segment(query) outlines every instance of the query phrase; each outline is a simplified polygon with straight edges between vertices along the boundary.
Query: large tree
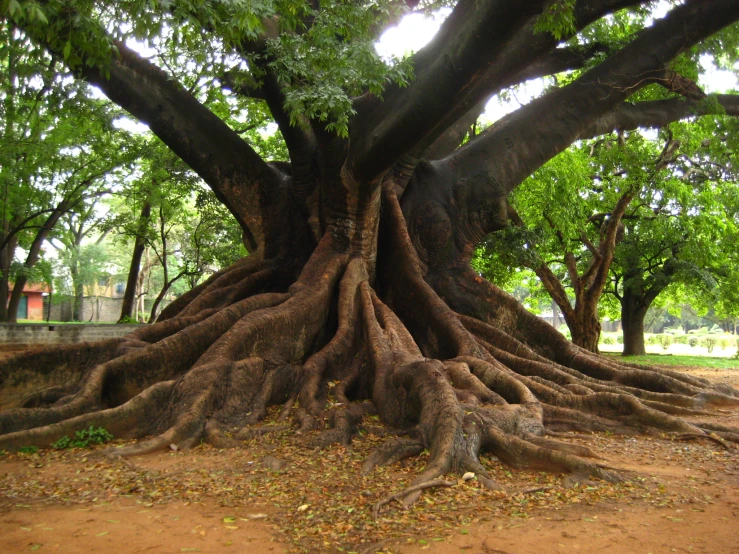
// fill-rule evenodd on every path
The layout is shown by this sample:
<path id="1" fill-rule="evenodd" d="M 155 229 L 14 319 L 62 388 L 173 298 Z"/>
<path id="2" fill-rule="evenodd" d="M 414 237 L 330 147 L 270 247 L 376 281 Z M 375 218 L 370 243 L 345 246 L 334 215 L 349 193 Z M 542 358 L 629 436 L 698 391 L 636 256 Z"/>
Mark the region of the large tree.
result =
<path id="1" fill-rule="evenodd" d="M 111 99 L 143 122 L 211 187 L 240 224 L 249 255 L 168 305 L 157 322 L 118 341 L 53 349 L 16 358 L 1 367 L 5 389 L 43 382 L 49 386 L 0 416 L 0 449 L 51 442 L 75 429 L 99 424 L 119 436 L 150 437 L 115 451 L 122 456 L 205 441 L 227 446 L 252 433 L 271 405 L 283 405 L 279 418 L 306 429 L 323 429 L 319 442 L 348 442 L 362 414 L 375 411 L 388 426 L 404 431 L 371 456 L 364 469 L 429 450 L 429 462 L 405 497 L 411 502 L 421 484 L 449 471 L 469 470 L 490 485 L 478 455 L 483 449 L 514 465 L 613 479 L 618 477 L 590 459 L 591 451 L 546 438 L 555 430 L 660 431 L 707 437 L 710 429 L 727 439 L 739 439 L 737 430 L 678 418 L 711 405 L 737 405 L 739 392 L 672 371 L 621 364 L 579 348 L 470 269 L 468 262 L 478 241 L 506 224 L 507 195 L 537 168 L 578 139 L 719 110 L 737 113 L 739 104 L 733 95 L 697 102 L 671 64 L 704 51 L 731 52 L 739 11 L 737 0 L 687 1 L 647 27 L 641 11 L 619 40 L 599 49 L 588 27 L 614 11 L 647 5 L 637 0 L 507 1 L 459 0 L 433 40 L 406 61 L 385 66 L 373 51 L 372 40 L 412 2 L 151 2 L 109 3 L 87 0 L 19 2 L 4 2 L 4 15 Z M 493 93 L 530 77 L 585 66 L 587 70 L 512 113 L 457 149 L 469 125 L 468 113 Z M 269 163 L 236 131 L 259 106 L 267 106 L 284 139 L 290 163 Z M 125 31 L 150 39 L 165 70 L 125 45 Z M 657 102 L 625 103 L 639 89 L 657 83 L 676 92 Z M 244 100 L 223 93 L 217 85 L 226 84 Z"/>

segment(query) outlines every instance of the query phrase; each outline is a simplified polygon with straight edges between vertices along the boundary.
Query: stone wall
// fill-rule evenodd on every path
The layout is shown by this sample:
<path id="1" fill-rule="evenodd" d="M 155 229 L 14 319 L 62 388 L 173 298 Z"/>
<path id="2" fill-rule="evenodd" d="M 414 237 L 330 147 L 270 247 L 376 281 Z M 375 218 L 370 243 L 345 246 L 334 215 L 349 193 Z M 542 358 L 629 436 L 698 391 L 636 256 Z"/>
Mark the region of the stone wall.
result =
<path id="1" fill-rule="evenodd" d="M 120 316 L 122 303 L 122 298 L 110 298 L 102 296 L 85 296 L 82 303 L 82 322 L 98 323 L 117 322 Z M 72 321 L 73 307 L 73 302 L 71 297 L 53 299 L 50 314 L 48 305 L 49 297 L 45 297 L 44 302 L 44 318 L 53 321 Z M 154 301 L 153 299 L 144 299 L 145 310 L 150 311 Z M 159 312 L 172 301 L 166 298 L 160 305 Z"/>
<path id="2" fill-rule="evenodd" d="M 0 345 L 14 347 L 51 345 L 56 344 L 68 344 L 82 342 L 91 342 L 121 337 L 140 327 L 139 325 L 118 325 L 114 324 L 106 325 L 79 324 L 61 325 L 27 324 L 0 324 Z"/>

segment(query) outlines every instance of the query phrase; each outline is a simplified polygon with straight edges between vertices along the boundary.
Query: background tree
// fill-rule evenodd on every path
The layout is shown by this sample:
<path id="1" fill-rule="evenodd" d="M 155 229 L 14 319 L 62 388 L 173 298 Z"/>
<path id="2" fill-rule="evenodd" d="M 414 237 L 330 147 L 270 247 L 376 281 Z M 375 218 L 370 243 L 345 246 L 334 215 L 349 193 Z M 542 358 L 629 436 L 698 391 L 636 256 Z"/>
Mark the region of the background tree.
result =
<path id="1" fill-rule="evenodd" d="M 624 335 L 624 355 L 645 354 L 644 333 L 644 317 L 656 298 L 671 286 L 682 285 L 682 296 L 688 295 L 697 306 L 715 303 L 721 295 L 717 284 L 721 280 L 724 298 L 736 276 L 732 245 L 735 237 L 737 216 L 736 151 L 730 134 L 736 123 L 725 117 L 705 118 L 689 125 L 674 123 L 664 130 L 674 158 L 671 178 L 649 183 L 629 219 L 625 220 L 626 228 L 624 239 L 618 247 L 612 269 L 613 281 L 610 291 L 619 301 Z"/>
<path id="2" fill-rule="evenodd" d="M 134 147 L 127 141 L 127 135 L 113 127 L 112 121 L 121 114 L 108 104 L 88 98 L 80 84 L 56 74 L 57 62 L 42 50 L 37 49 L 16 29 L 4 22 L 0 26 L 0 34 L 7 42 L 0 54 L 8 79 L 3 79 L 2 102 L 3 112 L 0 151 L 0 186 L 2 190 L 2 232 L 0 236 L 0 320 L 15 322 L 23 290 L 34 265 L 38 262 L 43 244 L 62 216 L 77 208 L 89 198 L 97 197 L 105 192 L 117 169 L 129 164 L 135 157 Z M 13 265 L 13 259 L 19 245 L 26 251 L 25 263 Z M 15 287 L 10 295 L 9 283 L 12 279 Z M 11 276 L 11 266 L 17 270 Z"/>
<path id="3" fill-rule="evenodd" d="M 138 330 L 121 341 L 59 349 L 13 359 L 12 368 L 58 382 L 73 374 L 73 384 L 48 389 L 0 415 L 0 448 L 47 443 L 81 425 L 103 425 L 115 434 L 151 438 L 115 451 L 123 455 L 204 441 L 233 445 L 276 404 L 304 430 L 321 429 L 318 442 L 349 442 L 358 420 L 372 410 L 388 425 L 405 430 L 370 457 L 365 468 L 429 450 L 428 465 L 404 496 L 410 503 L 425 482 L 452 470 L 474 471 L 482 483 L 492 485 L 477 455 L 487 449 L 508 463 L 615 480 L 613 473 L 582 456 L 590 453 L 544 437 L 553 429 L 678 432 L 706 438 L 708 429 L 732 440 L 737 430 L 678 418 L 673 403 L 685 410 L 738 403 L 737 392 L 687 375 L 653 368 L 638 369 L 595 355 L 569 342 L 471 269 L 468 261 L 483 236 L 506 225 L 507 195 L 543 164 L 577 140 L 723 110 L 737 114 L 736 98 L 724 95 L 706 102 L 685 94 L 679 68 L 682 62 L 711 51 L 734 63 L 739 5 L 733 0 L 684 3 L 647 27 L 643 3 L 623 0 L 457 2 L 433 41 L 406 60 L 386 64 L 372 49 L 377 33 L 401 16 L 405 2 L 237 3 L 210 2 L 162 4 L 146 2 L 4 2 L 5 15 L 38 43 L 65 60 L 72 71 L 143 122 L 206 183 L 239 223 L 249 255 L 202 283 L 164 309 L 157 323 Z M 531 76 L 560 71 L 563 57 L 588 70 L 539 97 L 457 148 L 468 127 L 464 117 L 490 95 Z M 260 101 L 279 127 L 290 163 L 269 162 L 260 155 L 258 141 L 245 140 L 230 123 L 247 119 Z M 587 27 L 607 14 L 633 7 L 632 24 L 604 56 L 594 50 Z M 624 101 L 652 84 L 674 90 L 665 101 Z M 132 35 L 160 50 L 148 60 L 124 44 Z M 72 358 L 88 368 L 80 377 Z M 228 93 L 218 87 L 232 77 Z"/>
<path id="4" fill-rule="evenodd" d="M 58 250 L 60 258 L 70 277 L 73 298 L 72 319 L 76 321 L 83 321 L 83 307 L 85 292 L 85 287 L 90 287 L 104 275 L 109 259 L 103 243 L 106 233 L 95 237 L 101 216 L 98 212 L 97 198 L 80 208 L 77 213 L 67 213 L 62 218 L 62 224 L 57 227 L 51 242 Z"/>
<path id="5" fill-rule="evenodd" d="M 547 164 L 524 183 L 511 198 L 509 229 L 503 232 L 491 235 L 484 244 L 488 255 L 497 250 L 496 260 L 510 269 L 523 266 L 533 270 L 562 313 L 574 343 L 593 352 L 597 352 L 601 326 L 598 306 L 608 280 L 608 274 L 616 246 L 623 234 L 622 220 L 643 182 L 660 178 L 659 173 L 667 164 L 655 165 L 657 154 L 637 133 L 627 137 L 609 137 L 565 151 Z"/>

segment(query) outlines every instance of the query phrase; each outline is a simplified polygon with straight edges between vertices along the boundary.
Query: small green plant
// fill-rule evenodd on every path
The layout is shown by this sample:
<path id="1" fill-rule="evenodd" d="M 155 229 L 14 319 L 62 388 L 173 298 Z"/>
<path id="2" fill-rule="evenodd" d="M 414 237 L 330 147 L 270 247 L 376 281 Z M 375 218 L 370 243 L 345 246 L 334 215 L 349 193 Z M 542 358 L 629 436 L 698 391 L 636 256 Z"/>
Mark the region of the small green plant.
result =
<path id="1" fill-rule="evenodd" d="M 51 445 L 53 448 L 59 450 L 70 448 L 85 448 L 93 445 L 106 443 L 114 438 L 108 431 L 101 427 L 97 428 L 90 426 L 90 428 L 75 432 L 73 439 L 66 435 Z"/>
<path id="2" fill-rule="evenodd" d="M 616 340 L 617 344 L 621 345 L 624 343 L 623 336 L 624 335 L 620 334 L 616 336 Z"/>
<path id="3" fill-rule="evenodd" d="M 117 323 L 122 324 L 139 324 L 140 322 L 136 319 L 129 316 L 124 316 L 124 317 L 117 322 Z"/>
<path id="4" fill-rule="evenodd" d="M 696 347 L 699 343 L 699 339 L 695 336 L 691 336 L 688 340 L 688 344 L 692 349 L 692 347 Z"/>
<path id="5" fill-rule="evenodd" d="M 707 348 L 708 353 L 712 353 L 717 342 L 716 338 L 715 338 L 711 336 L 706 336 L 701 339 L 700 344 L 705 347 Z"/>
<path id="6" fill-rule="evenodd" d="M 39 449 L 38 448 L 37 446 L 32 445 L 30 446 L 26 446 L 19 448 L 19 452 L 23 454 L 33 454 L 37 453 Z"/>
<path id="7" fill-rule="evenodd" d="M 668 334 L 661 334 L 656 336 L 658 342 L 662 347 L 666 351 L 673 342 L 673 336 Z"/>
<path id="8" fill-rule="evenodd" d="M 610 345 L 611 345 L 615 344 L 616 340 L 615 337 L 611 336 L 605 336 L 603 339 L 603 344 Z"/>

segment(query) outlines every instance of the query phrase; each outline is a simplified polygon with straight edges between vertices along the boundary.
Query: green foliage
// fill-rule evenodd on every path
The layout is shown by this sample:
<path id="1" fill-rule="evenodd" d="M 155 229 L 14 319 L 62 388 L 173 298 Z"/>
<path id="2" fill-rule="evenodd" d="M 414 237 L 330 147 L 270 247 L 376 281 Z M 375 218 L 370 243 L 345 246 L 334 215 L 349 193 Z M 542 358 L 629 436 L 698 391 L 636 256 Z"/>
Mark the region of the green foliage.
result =
<path id="1" fill-rule="evenodd" d="M 565 36 L 572 34 L 575 30 L 575 0 L 558 0 L 547 5 L 538 18 L 534 26 L 535 33 L 547 32 L 551 33 L 558 41 Z"/>
<path id="2" fill-rule="evenodd" d="M 124 316 L 121 320 L 116 323 L 121 324 L 136 324 L 140 323 L 139 321 L 134 318 L 128 316 Z"/>
<path id="3" fill-rule="evenodd" d="M 101 427 L 97 428 L 91 426 L 87 429 L 75 432 L 74 437 L 65 436 L 52 444 L 52 448 L 59 450 L 71 448 L 86 448 L 92 445 L 97 445 L 106 443 L 113 439 L 113 436 Z"/>
<path id="4" fill-rule="evenodd" d="M 700 345 L 707 348 L 708 353 L 712 353 L 717 343 L 717 339 L 709 335 L 704 337 L 700 341 Z"/>
<path id="5" fill-rule="evenodd" d="M 249 67 L 249 80 L 259 83 L 264 76 L 258 68 L 266 63 L 284 87 L 285 105 L 293 125 L 303 125 L 308 117 L 324 122 L 329 130 L 347 136 L 349 118 L 353 113 L 351 98 L 368 92 L 380 97 L 387 84 L 405 86 L 413 77 L 413 69 L 409 59 L 382 59 L 375 50 L 376 31 L 398 17 L 403 4 L 390 0 L 365 0 L 354 2 L 339 0 L 322 1 L 319 8 L 301 0 L 251 0 L 247 2 L 225 2 L 221 0 L 191 0 L 179 2 L 153 2 L 146 0 L 113 3 L 102 9 L 95 3 L 84 0 L 40 4 L 34 1 L 5 0 L 1 8 L 13 22 L 20 23 L 33 36 L 43 37 L 73 71 L 85 65 L 106 68 L 111 58 L 112 40 L 135 40 L 157 50 L 168 67 L 212 109 L 227 120 L 236 105 L 255 107 L 255 101 L 229 99 L 213 82 L 235 67 L 235 53 L 243 60 L 239 67 Z M 263 48 L 254 49 L 243 45 L 258 39 L 264 40 Z M 203 29 L 210 29 L 208 40 L 203 41 Z M 105 34 L 105 28 L 111 29 L 111 36 Z"/>
<path id="6" fill-rule="evenodd" d="M 668 334 L 660 334 L 656 335 L 657 341 L 662 347 L 665 351 L 669 349 L 670 345 L 674 342 L 673 336 Z"/>
<path id="7" fill-rule="evenodd" d="M 695 336 L 690 336 L 688 339 L 688 345 L 692 348 L 696 347 L 699 343 L 699 338 Z"/>
<path id="8" fill-rule="evenodd" d="M 18 451 L 23 454 L 36 454 L 39 450 L 38 446 L 31 445 L 29 446 L 20 447 Z"/>

